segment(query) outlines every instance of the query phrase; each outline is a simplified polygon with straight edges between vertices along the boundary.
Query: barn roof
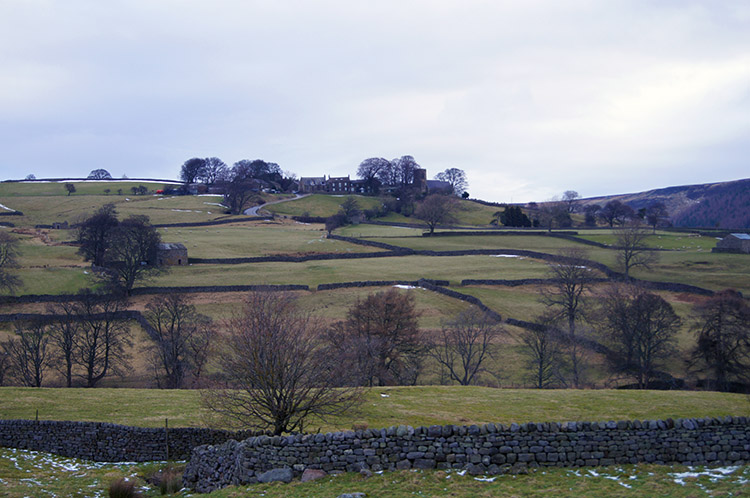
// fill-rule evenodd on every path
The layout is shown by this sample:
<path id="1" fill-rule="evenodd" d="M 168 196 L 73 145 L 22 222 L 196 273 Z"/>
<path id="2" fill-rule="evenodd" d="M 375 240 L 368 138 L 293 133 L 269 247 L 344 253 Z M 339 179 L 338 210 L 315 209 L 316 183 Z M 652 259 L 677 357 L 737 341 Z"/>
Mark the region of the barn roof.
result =
<path id="1" fill-rule="evenodd" d="M 745 233 L 733 233 L 729 235 L 731 236 L 742 240 L 750 240 L 750 235 Z"/>
<path id="2" fill-rule="evenodd" d="M 178 250 L 186 250 L 186 247 L 181 243 L 161 243 L 158 245 L 158 249 L 163 251 Z"/>

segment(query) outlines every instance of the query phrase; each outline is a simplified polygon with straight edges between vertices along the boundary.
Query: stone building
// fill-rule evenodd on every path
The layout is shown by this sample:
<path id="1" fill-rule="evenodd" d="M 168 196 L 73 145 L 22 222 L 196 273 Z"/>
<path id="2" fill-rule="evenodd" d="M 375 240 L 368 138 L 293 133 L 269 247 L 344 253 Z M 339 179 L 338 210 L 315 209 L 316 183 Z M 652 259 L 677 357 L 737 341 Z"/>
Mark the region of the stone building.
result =
<path id="1" fill-rule="evenodd" d="M 743 233 L 733 233 L 728 235 L 719 241 L 718 241 L 717 245 L 711 252 L 726 252 L 750 254 L 750 235 Z"/>
<path id="2" fill-rule="evenodd" d="M 172 266 L 177 265 L 188 265 L 188 252 L 186 247 L 180 243 L 159 243 L 157 251 L 157 259 L 158 265 Z"/>

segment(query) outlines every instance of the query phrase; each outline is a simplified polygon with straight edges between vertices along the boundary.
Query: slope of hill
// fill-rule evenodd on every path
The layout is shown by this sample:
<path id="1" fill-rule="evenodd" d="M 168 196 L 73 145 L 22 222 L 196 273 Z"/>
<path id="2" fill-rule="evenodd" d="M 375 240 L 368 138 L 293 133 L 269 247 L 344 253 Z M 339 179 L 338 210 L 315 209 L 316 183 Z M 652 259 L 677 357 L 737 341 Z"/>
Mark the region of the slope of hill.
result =
<path id="1" fill-rule="evenodd" d="M 705 184 L 669 187 L 637 193 L 605 196 L 583 199 L 577 204 L 581 206 L 596 204 L 603 205 L 612 200 L 618 200 L 637 210 L 654 202 L 663 202 L 668 210 L 672 224 L 681 227 L 711 227 L 736 229 L 741 228 L 750 228 L 750 179 Z"/>

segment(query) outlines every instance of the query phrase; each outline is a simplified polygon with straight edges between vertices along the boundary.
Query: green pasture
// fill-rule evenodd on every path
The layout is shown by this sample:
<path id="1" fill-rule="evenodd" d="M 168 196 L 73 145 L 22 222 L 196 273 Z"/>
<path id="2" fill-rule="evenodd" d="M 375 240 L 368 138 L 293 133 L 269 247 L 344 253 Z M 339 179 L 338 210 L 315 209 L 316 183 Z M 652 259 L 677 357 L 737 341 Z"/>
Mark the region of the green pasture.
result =
<path id="1" fill-rule="evenodd" d="M 176 186 L 147 182 L 72 182 L 76 187 L 76 192 L 68 196 L 63 183 L 0 183 L 0 203 L 11 209 L 23 212 L 23 216 L 13 216 L 3 217 L 3 221 L 9 221 L 17 226 L 30 227 L 41 224 L 66 221 L 77 224 L 106 203 L 114 203 L 121 218 L 136 214 L 149 216 L 152 223 L 157 224 L 213 221 L 230 217 L 225 213 L 226 209 L 219 205 L 222 200 L 222 195 L 174 196 L 154 195 L 155 190 Z M 254 197 L 253 203 L 266 202 L 288 197 L 282 194 L 270 194 L 262 193 Z M 144 185 L 149 189 L 149 193 L 144 195 L 134 195 L 130 188 Z M 109 189 L 110 193 L 105 193 L 104 189 Z M 234 217 L 239 221 L 243 217 Z"/>
<path id="2" fill-rule="evenodd" d="M 150 191 L 177 186 L 156 182 L 122 181 L 112 180 L 114 181 L 78 182 L 74 181 L 68 182 L 0 182 L 0 199 L 8 197 L 69 196 L 64 184 L 71 183 L 76 187 L 76 192 L 69 197 L 92 195 L 107 195 L 105 188 L 110 190 L 109 196 L 117 196 L 118 189 L 122 189 L 123 195 L 131 195 L 131 187 L 146 186 Z"/>
<path id="3" fill-rule="evenodd" d="M 319 284 L 367 280 L 416 280 L 423 278 L 450 280 L 455 285 L 465 278 L 540 278 L 546 276 L 547 266 L 543 262 L 527 258 L 500 258 L 488 256 L 429 257 L 425 256 L 402 256 L 361 259 L 308 261 L 299 263 L 277 262 L 230 265 L 215 265 L 205 264 L 170 268 L 170 272 L 154 279 L 154 285 L 167 286 L 216 285 L 283 284 L 304 284 L 315 287 Z"/>
<path id="4" fill-rule="evenodd" d="M 379 207 L 382 203 L 379 198 L 359 195 L 336 195 L 312 194 L 299 199 L 282 203 L 270 205 L 264 208 L 264 210 L 283 215 L 294 216 L 298 216 L 327 217 L 337 213 L 341 209 L 341 205 L 347 197 L 352 197 L 356 199 L 360 209 L 374 209 Z"/>
<path id="5" fill-rule="evenodd" d="M 512 423 L 555 421 L 594 421 L 693 417 L 750 416 L 750 402 L 746 395 L 726 393 L 694 391 L 582 390 L 553 390 L 499 389 L 471 386 L 415 386 L 411 387 L 379 387 L 366 390 L 359 409 L 325 423 L 311 425 L 311 431 L 350 430 L 354 423 L 379 428 L 402 424 L 415 426 L 439 424 L 478 424 L 491 422 Z M 62 420 L 95 421 L 147 427 L 163 427 L 165 417 L 172 427 L 205 426 L 208 420 L 215 422 L 201 403 L 199 390 L 41 388 L 0 387 L 1 419 L 33 419 L 39 410 L 39 420 Z"/>
<path id="6" fill-rule="evenodd" d="M 351 252 L 379 252 L 379 249 L 326 238 L 326 234 L 321 224 L 307 225 L 297 223 L 263 222 L 257 222 L 249 224 L 238 224 L 182 228 L 173 227 L 160 229 L 162 240 L 168 242 L 181 242 L 187 246 L 189 257 L 200 258 L 219 258 L 252 257 L 279 254 L 344 253 Z"/>

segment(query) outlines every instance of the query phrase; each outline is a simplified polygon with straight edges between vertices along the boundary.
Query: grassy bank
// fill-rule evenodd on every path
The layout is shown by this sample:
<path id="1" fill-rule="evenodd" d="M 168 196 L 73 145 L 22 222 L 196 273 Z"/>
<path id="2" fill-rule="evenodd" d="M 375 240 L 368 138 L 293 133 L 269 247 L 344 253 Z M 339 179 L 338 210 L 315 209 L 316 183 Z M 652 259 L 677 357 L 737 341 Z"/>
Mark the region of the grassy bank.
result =
<path id="1" fill-rule="evenodd" d="M 502 423 L 540 421 L 652 419 L 750 414 L 750 399 L 745 395 L 711 392 L 664 391 L 574 390 L 525 390 L 451 386 L 420 386 L 416 387 L 386 387 L 367 390 L 361 409 L 321 425 L 312 425 L 311 431 L 350 430 L 353 424 L 365 424 L 373 429 L 401 424 L 412 425 Z M 163 426 L 165 418 L 169 418 L 170 426 L 203 426 L 208 412 L 200 405 L 200 392 L 193 390 L 84 389 L 46 389 L 3 387 L 0 391 L 0 416 L 5 419 L 33 419 L 38 408 L 40 419 L 94 421 L 151 427 Z"/>

